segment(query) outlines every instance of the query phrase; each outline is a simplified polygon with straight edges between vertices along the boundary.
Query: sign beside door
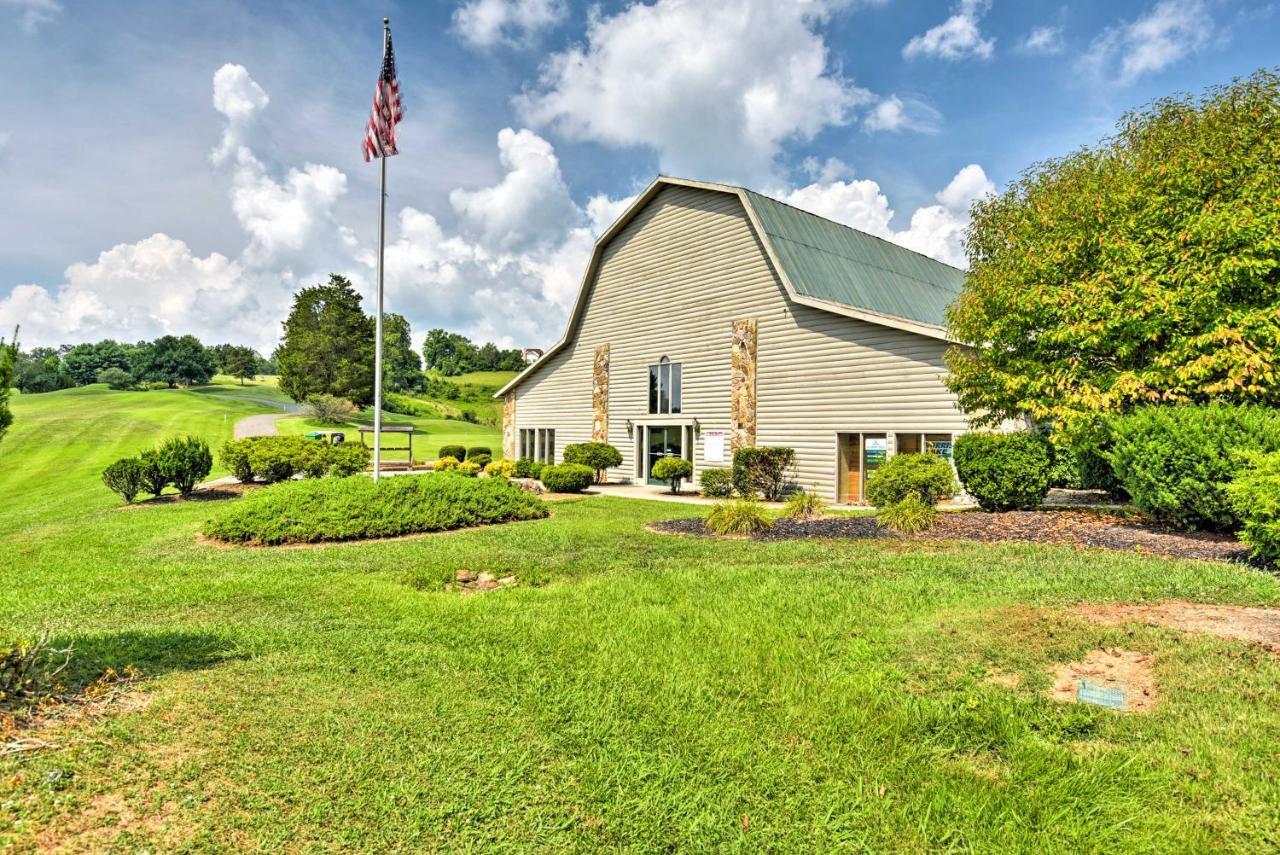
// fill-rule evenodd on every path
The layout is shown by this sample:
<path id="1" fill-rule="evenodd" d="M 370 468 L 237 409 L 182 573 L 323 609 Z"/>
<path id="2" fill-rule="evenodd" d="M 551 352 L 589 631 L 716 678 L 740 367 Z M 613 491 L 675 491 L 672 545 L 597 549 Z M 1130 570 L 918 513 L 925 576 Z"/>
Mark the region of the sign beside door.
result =
<path id="1" fill-rule="evenodd" d="M 725 461 L 725 443 L 726 435 L 725 431 L 702 431 L 703 451 L 705 461 L 709 463 L 720 463 Z"/>

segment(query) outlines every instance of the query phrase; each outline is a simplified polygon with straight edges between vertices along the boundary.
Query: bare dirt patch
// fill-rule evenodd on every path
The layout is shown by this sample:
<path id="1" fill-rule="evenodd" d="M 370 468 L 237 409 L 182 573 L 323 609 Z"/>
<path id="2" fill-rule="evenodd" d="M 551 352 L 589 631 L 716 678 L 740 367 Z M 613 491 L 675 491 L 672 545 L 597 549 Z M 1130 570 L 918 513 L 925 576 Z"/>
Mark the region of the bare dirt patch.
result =
<path id="1" fill-rule="evenodd" d="M 1082 678 L 1095 686 L 1122 690 L 1125 694 L 1123 710 L 1131 712 L 1148 712 L 1155 706 L 1156 694 L 1152 657 L 1147 654 L 1115 648 L 1092 650 L 1084 659 L 1057 666 L 1053 672 L 1053 684 L 1046 692 L 1051 699 L 1066 702 L 1077 702 L 1077 695 Z"/>
<path id="2" fill-rule="evenodd" d="M 183 503 L 215 501 L 237 498 L 249 490 L 261 488 L 265 484 L 248 484 L 237 482 L 217 484 L 213 486 L 199 487 L 186 497 L 179 494 L 168 494 L 138 501 L 120 507 L 119 510 L 133 510 L 150 507 Z"/>
<path id="3" fill-rule="evenodd" d="M 1273 653 L 1280 653 L 1280 609 L 1224 605 L 1199 604 L 1181 601 L 1146 605 L 1081 605 L 1072 610 L 1092 620 L 1113 625 L 1139 623 L 1213 635 L 1225 639 L 1243 641 L 1259 646 Z"/>
<path id="4" fill-rule="evenodd" d="M 507 587 L 513 587 L 518 584 L 517 578 L 513 573 L 500 577 L 488 572 L 477 572 L 463 568 L 457 572 L 454 582 L 448 587 L 463 594 L 475 594 Z"/>

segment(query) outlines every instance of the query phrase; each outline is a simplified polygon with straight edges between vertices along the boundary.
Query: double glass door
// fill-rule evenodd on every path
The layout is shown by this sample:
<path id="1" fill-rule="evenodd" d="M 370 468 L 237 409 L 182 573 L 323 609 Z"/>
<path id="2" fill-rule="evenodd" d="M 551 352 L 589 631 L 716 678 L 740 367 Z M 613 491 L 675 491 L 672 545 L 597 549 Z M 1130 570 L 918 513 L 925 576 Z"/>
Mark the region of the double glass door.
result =
<path id="1" fill-rule="evenodd" d="M 653 479 L 651 473 L 656 462 L 667 456 L 684 457 L 684 436 L 685 428 L 681 426 L 649 426 L 647 430 L 647 466 L 645 471 L 647 483 L 652 484 L 660 484 L 665 483 Z"/>

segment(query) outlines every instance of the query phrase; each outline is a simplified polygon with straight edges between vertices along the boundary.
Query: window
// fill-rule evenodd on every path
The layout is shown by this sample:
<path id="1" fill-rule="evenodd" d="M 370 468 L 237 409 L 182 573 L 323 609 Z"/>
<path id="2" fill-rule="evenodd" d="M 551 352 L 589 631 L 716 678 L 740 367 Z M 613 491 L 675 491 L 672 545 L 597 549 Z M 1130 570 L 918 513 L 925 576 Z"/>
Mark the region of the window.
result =
<path id="1" fill-rule="evenodd" d="M 555 463 L 555 429 L 521 429 L 519 433 L 519 457 L 535 460 L 546 463 Z"/>
<path id="2" fill-rule="evenodd" d="M 659 363 L 649 367 L 649 414 L 677 414 L 681 413 L 682 369 L 681 363 L 673 363 L 664 355 Z"/>

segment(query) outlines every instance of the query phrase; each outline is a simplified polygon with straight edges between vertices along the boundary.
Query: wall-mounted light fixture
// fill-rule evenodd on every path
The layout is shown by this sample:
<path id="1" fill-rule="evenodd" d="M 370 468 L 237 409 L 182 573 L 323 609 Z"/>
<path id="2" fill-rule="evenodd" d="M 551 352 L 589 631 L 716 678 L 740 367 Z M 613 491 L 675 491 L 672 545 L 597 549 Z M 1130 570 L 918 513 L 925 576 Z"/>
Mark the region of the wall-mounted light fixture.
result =
<path id="1" fill-rule="evenodd" d="M 695 436 L 700 436 L 701 430 L 701 426 L 699 420 L 696 418 L 694 418 L 692 424 L 693 429 Z"/>
<path id="2" fill-rule="evenodd" d="M 634 426 L 632 420 L 628 418 L 625 422 L 625 426 L 626 432 L 629 437 L 633 436 Z"/>

